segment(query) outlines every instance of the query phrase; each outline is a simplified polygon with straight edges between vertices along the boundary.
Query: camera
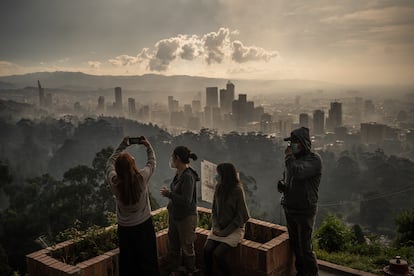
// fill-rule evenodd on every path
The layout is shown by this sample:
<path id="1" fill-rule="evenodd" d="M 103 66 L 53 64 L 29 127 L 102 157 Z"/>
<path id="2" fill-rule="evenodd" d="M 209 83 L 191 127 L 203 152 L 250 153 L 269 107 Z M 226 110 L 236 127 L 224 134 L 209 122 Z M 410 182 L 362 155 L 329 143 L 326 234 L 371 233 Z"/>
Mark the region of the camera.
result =
<path id="1" fill-rule="evenodd" d="M 142 144 L 145 139 L 145 137 L 143 136 L 139 136 L 141 137 L 130 137 L 129 139 L 129 143 L 130 145 L 135 144 Z"/>

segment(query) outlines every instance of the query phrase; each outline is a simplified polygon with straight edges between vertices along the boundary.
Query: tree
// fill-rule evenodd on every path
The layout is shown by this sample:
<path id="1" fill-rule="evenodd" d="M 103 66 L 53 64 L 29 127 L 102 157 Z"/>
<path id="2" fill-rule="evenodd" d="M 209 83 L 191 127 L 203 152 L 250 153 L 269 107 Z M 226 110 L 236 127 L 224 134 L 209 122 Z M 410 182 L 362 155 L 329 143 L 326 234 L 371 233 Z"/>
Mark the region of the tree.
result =
<path id="1" fill-rule="evenodd" d="M 414 244 L 414 209 L 410 210 L 405 210 L 400 213 L 396 216 L 395 220 L 397 227 L 397 239 L 396 241 L 398 245 L 409 245 L 413 246 Z"/>

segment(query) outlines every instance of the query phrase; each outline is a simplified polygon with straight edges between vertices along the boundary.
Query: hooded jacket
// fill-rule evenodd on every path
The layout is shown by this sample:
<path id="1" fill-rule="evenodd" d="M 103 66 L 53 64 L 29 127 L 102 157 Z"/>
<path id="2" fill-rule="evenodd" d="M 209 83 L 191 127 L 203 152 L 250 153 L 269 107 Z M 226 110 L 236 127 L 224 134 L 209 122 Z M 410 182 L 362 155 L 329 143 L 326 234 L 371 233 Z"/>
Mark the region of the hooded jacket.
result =
<path id="1" fill-rule="evenodd" d="M 170 200 L 167 206 L 170 215 L 176 220 L 180 220 L 190 215 L 197 215 L 197 211 L 196 209 L 197 205 L 196 192 L 196 182 L 200 180 L 200 179 L 196 171 L 190 167 L 184 170 L 181 176 L 176 175 L 170 187 L 170 192 L 168 196 Z"/>
<path id="2" fill-rule="evenodd" d="M 295 139 L 299 140 L 304 149 L 300 153 L 295 155 L 291 154 L 285 157 L 285 178 L 286 186 L 282 200 L 282 204 L 288 213 L 307 214 L 315 214 L 317 209 L 318 191 L 321 178 L 322 164 L 321 158 L 318 154 L 311 151 L 311 142 L 308 128 L 302 127 L 291 132 L 290 140 Z"/>

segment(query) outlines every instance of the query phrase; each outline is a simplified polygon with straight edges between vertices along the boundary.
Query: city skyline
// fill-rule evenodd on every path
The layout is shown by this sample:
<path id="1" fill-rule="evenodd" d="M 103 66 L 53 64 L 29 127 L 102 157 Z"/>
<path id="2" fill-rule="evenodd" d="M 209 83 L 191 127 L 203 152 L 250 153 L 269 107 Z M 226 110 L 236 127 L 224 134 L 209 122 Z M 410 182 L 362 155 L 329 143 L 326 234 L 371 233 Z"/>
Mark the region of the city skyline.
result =
<path id="1" fill-rule="evenodd" d="M 0 33 L 2 40 L 0 47 L 0 75 L 20 74 L 41 71 L 79 71 L 96 75 L 140 75 L 148 73 L 158 73 L 168 75 L 187 75 L 236 79 L 307 79 L 346 84 L 376 84 L 413 85 L 412 72 L 414 68 L 414 42 L 411 38 L 414 28 L 414 1 L 323 1 L 263 1 L 253 6 L 244 1 L 170 1 L 166 3 L 121 1 L 113 2 L 105 1 L 71 2 L 42 0 L 28 2 L 23 5 L 21 1 L 3 1 L 0 5 Z"/>

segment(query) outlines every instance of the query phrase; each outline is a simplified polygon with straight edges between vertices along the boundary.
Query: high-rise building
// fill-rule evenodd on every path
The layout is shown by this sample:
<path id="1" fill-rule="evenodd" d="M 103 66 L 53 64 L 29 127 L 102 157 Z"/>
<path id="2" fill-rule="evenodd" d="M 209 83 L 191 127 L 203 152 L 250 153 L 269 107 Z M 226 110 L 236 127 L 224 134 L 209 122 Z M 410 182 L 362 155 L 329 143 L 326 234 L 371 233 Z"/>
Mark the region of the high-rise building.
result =
<path id="1" fill-rule="evenodd" d="M 292 130 L 292 119 L 289 117 L 285 117 L 287 118 L 281 118 L 279 121 L 279 129 L 281 137 L 285 137 L 290 136 L 290 134 Z"/>
<path id="2" fill-rule="evenodd" d="M 386 125 L 374 123 L 361 123 L 361 139 L 362 143 L 373 144 L 380 144 L 384 141 L 386 128 Z"/>
<path id="3" fill-rule="evenodd" d="M 128 98 L 128 112 L 130 116 L 132 116 L 136 114 L 136 108 L 135 99 L 133 98 Z"/>
<path id="4" fill-rule="evenodd" d="M 254 102 L 252 101 L 248 101 L 246 104 L 246 108 L 245 113 L 246 121 L 248 122 L 252 122 L 254 119 Z"/>
<path id="5" fill-rule="evenodd" d="M 185 104 L 184 107 L 184 114 L 186 118 L 190 118 L 192 115 L 192 108 L 190 104 Z"/>
<path id="6" fill-rule="evenodd" d="M 174 99 L 173 96 L 168 96 L 168 110 L 169 112 L 173 112 L 174 111 L 173 108 L 173 103 Z"/>
<path id="7" fill-rule="evenodd" d="M 264 108 L 261 106 L 257 106 L 259 107 L 255 107 L 254 110 L 254 116 L 253 120 L 256 121 L 261 121 L 261 118 L 264 113 Z"/>
<path id="8" fill-rule="evenodd" d="M 239 100 L 234 100 L 232 103 L 232 110 L 233 118 L 237 127 L 243 127 L 247 124 L 249 116 L 253 116 L 254 106 L 254 104 L 249 103 L 248 105 L 247 100 L 247 95 L 245 94 L 239 94 L 238 99 Z"/>
<path id="9" fill-rule="evenodd" d="M 105 110 L 105 100 L 104 96 L 99 96 L 98 101 L 97 111 L 100 112 L 104 112 Z"/>
<path id="10" fill-rule="evenodd" d="M 192 103 L 192 110 L 194 113 L 198 113 L 201 112 L 201 101 L 199 100 L 193 100 Z"/>
<path id="11" fill-rule="evenodd" d="M 120 87 L 115 87 L 115 104 L 114 106 L 117 112 L 122 113 L 123 106 L 122 99 L 122 88 Z"/>
<path id="12" fill-rule="evenodd" d="M 226 89 L 220 89 L 220 103 L 221 111 L 223 114 L 227 114 L 231 112 L 232 112 L 232 103 L 234 99 L 235 93 L 235 88 L 234 84 L 229 81 L 226 86 Z"/>
<path id="13" fill-rule="evenodd" d="M 170 125 L 173 126 L 180 127 L 184 127 L 186 126 L 186 122 L 185 118 L 184 113 L 183 111 L 172 111 L 170 115 Z"/>
<path id="14" fill-rule="evenodd" d="M 309 128 L 309 115 L 306 113 L 301 113 L 299 116 L 299 126 L 301 127 L 305 127 Z"/>
<path id="15" fill-rule="evenodd" d="M 40 83 L 39 79 L 38 81 L 38 85 L 39 101 L 39 106 L 41 107 L 45 106 L 45 99 L 44 90 Z"/>
<path id="16" fill-rule="evenodd" d="M 204 122 L 203 126 L 209 128 L 213 127 L 212 126 L 212 107 L 206 106 L 204 109 Z"/>
<path id="17" fill-rule="evenodd" d="M 261 132 L 266 134 L 271 133 L 273 132 L 272 125 L 273 125 L 272 121 L 272 117 L 271 115 L 267 113 L 263 113 L 261 116 L 260 121 L 260 130 Z"/>
<path id="18" fill-rule="evenodd" d="M 342 126 L 342 103 L 335 101 L 336 102 L 331 102 L 329 111 L 329 115 L 327 119 L 327 128 L 331 131 L 332 131 L 336 128 Z"/>
<path id="19" fill-rule="evenodd" d="M 313 113 L 313 130 L 314 134 L 320 135 L 325 133 L 325 116 L 324 111 L 320 110 L 315 110 Z"/>
<path id="20" fill-rule="evenodd" d="M 364 103 L 364 120 L 367 121 L 375 121 L 375 108 L 374 104 L 372 100 L 366 100 Z"/>
<path id="21" fill-rule="evenodd" d="M 206 90 L 206 106 L 209 107 L 218 107 L 218 87 L 207 87 Z"/>
<path id="22" fill-rule="evenodd" d="M 144 107 L 143 105 L 139 111 L 139 116 L 141 120 L 141 121 L 148 122 L 150 119 L 150 109 L 148 105 L 144 105 Z"/>
<path id="23" fill-rule="evenodd" d="M 222 123 L 221 115 L 221 111 L 219 107 L 213 107 L 212 110 L 212 124 L 213 128 L 217 128 L 216 129 L 221 127 Z"/>
<path id="24" fill-rule="evenodd" d="M 234 100 L 235 94 L 235 85 L 230 81 L 228 81 L 226 85 L 226 90 L 229 95 L 230 95 L 229 97 L 233 100 Z"/>

